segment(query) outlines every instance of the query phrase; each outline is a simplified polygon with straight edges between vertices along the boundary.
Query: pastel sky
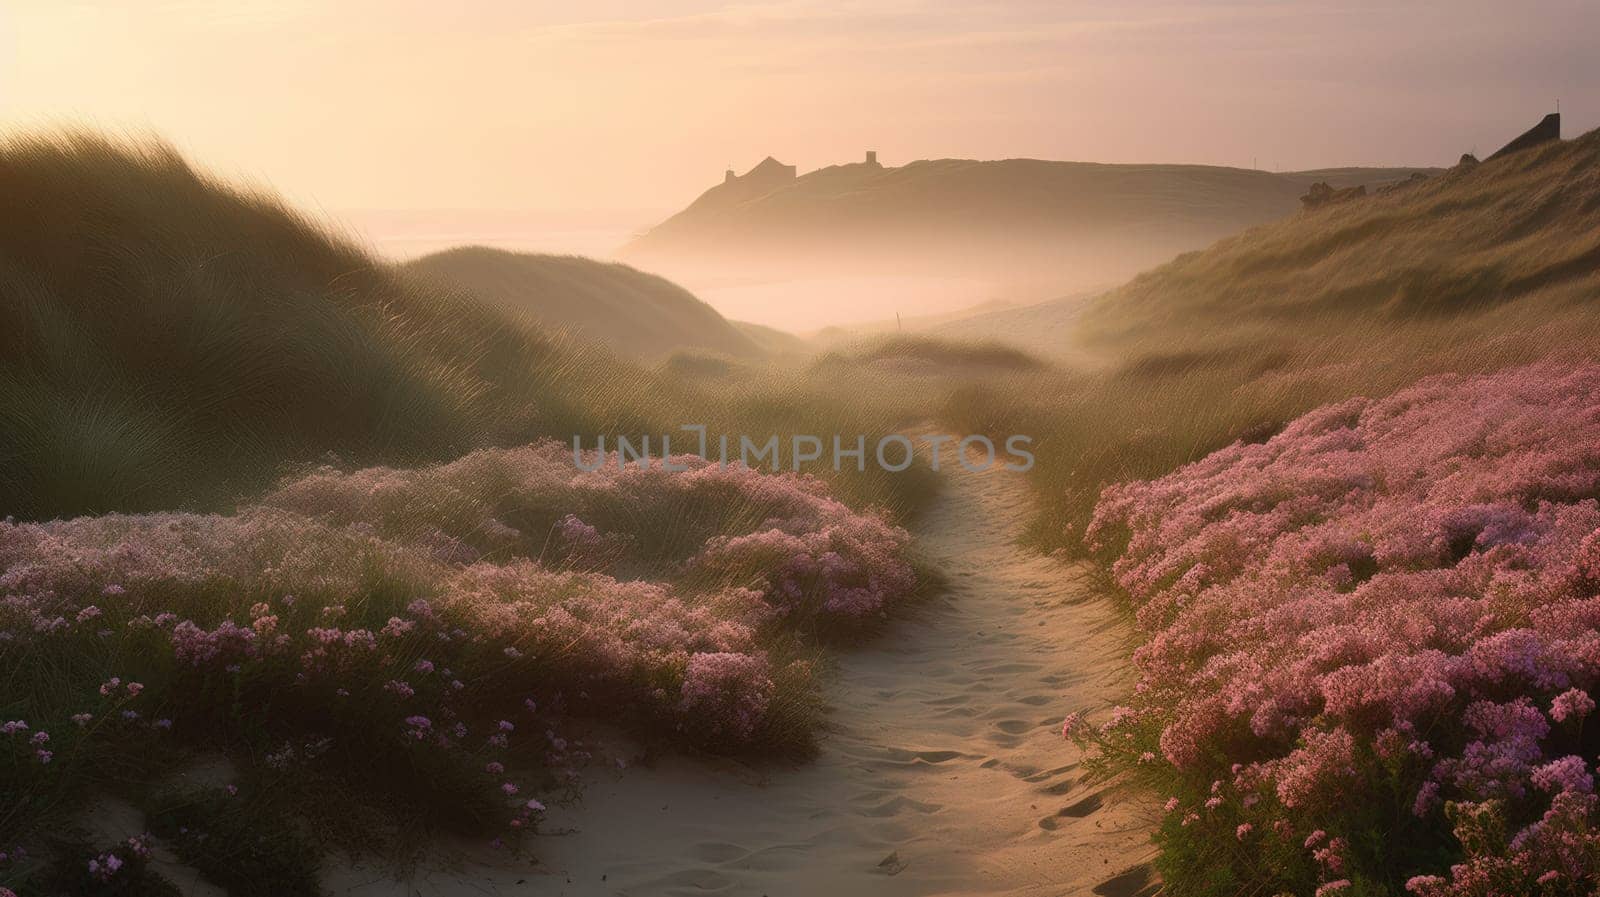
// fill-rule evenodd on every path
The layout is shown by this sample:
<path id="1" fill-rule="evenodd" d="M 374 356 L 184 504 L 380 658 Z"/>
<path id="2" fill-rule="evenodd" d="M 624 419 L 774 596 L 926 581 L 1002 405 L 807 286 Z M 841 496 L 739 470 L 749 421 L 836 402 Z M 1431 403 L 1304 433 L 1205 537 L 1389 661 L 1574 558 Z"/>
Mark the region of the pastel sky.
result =
<path id="1" fill-rule="evenodd" d="M 768 153 L 807 169 L 878 151 L 887 164 L 925 157 L 1030 157 L 1100 161 L 1196 162 L 1283 169 L 1379 163 L 1450 164 L 1465 150 L 1490 151 L 1562 102 L 1569 137 L 1600 124 L 1600 6 L 1588 0 L 1505 2 L 1199 2 L 1029 0 L 722 3 L 703 0 L 551 2 L 404 0 L 0 0 L 0 129 L 84 123 L 100 128 L 160 134 L 218 172 L 272 185 L 295 200 L 325 209 L 670 209 L 685 203 L 732 165 L 744 170 Z"/>

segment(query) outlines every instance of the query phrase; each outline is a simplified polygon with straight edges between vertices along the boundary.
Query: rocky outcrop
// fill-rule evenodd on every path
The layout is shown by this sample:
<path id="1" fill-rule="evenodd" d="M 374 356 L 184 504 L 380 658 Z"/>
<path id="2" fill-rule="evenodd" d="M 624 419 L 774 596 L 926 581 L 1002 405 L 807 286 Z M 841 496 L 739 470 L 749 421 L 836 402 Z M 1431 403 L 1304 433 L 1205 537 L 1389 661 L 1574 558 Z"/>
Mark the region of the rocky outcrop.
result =
<path id="1" fill-rule="evenodd" d="M 1336 189 L 1326 182 L 1317 182 L 1310 187 L 1307 193 L 1300 200 L 1305 210 L 1313 210 L 1367 196 L 1366 186 L 1360 185 L 1343 189 Z"/>
<path id="2" fill-rule="evenodd" d="M 1421 172 L 1413 172 L 1409 177 L 1386 184 L 1379 188 L 1377 192 L 1381 195 L 1386 195 L 1415 186 L 1430 179 L 1428 175 Z"/>
<path id="3" fill-rule="evenodd" d="M 1545 116 L 1539 123 L 1510 142 L 1489 157 L 1490 160 L 1549 142 L 1561 140 L 1561 119 L 1559 113 L 1552 113 Z"/>

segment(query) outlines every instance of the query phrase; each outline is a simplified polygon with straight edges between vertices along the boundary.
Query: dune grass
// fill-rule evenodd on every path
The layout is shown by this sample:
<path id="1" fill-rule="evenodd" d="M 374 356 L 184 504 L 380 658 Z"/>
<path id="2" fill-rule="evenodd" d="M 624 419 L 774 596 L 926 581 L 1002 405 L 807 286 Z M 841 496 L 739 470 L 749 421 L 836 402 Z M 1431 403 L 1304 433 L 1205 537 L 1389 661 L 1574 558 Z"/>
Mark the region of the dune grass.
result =
<path id="1" fill-rule="evenodd" d="M 471 292 L 474 296 L 512 316 L 530 318 L 549 330 L 565 332 L 608 346 L 629 358 L 653 359 L 681 347 L 755 360 L 766 354 L 755 340 L 685 289 L 664 278 L 623 265 L 579 257 L 517 253 L 471 245 L 444 251 L 404 263 L 405 272 Z"/>
<path id="2" fill-rule="evenodd" d="M 813 368 L 824 368 L 837 365 L 879 363 L 897 363 L 905 365 L 920 365 L 946 376 L 968 375 L 975 369 L 994 371 L 1030 371 L 1044 367 L 1043 362 L 1023 351 L 997 342 L 974 343 L 917 334 L 894 334 L 857 340 L 855 344 L 828 352 L 814 363 Z"/>
<path id="3" fill-rule="evenodd" d="M 744 388 L 736 398 L 639 367 L 603 351 L 556 338 L 462 293 L 410 276 L 312 223 L 264 192 L 242 192 L 199 172 L 164 144 L 119 142 L 81 133 L 11 138 L 0 145 L 0 185 L 12 210 L 0 224 L 0 469 L 0 514 L 32 520 L 111 511 L 228 509 L 301 464 L 330 460 L 347 465 L 423 463 L 446 460 L 483 446 L 524 444 L 542 438 L 675 432 L 682 423 L 702 423 L 719 432 L 876 432 L 875 422 L 847 394 L 812 394 L 791 407 L 785 395 L 764 398 Z M 859 479 L 820 470 L 849 501 L 910 512 L 929 497 L 932 478 Z"/>

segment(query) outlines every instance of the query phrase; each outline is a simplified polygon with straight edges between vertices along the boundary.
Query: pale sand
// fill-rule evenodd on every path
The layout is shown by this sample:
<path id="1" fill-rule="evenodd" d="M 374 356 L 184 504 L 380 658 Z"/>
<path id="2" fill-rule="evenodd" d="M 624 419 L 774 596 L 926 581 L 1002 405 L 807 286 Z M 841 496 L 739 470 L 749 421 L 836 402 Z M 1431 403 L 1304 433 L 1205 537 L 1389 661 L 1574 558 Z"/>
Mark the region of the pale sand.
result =
<path id="1" fill-rule="evenodd" d="M 956 470 L 940 502 L 917 529 L 921 543 L 951 577 L 949 593 L 893 623 L 871 647 L 843 653 L 829 687 L 830 711 L 820 757 L 803 767 L 760 770 L 679 757 L 591 777 L 578 807 L 553 809 L 541 835 L 530 845 L 537 863 L 495 859 L 473 850 L 455 869 L 425 869 L 405 884 L 374 870 L 344 867 L 329 870 L 329 892 L 343 897 L 386 895 L 573 895 L 835 897 L 858 895 L 1129 895 L 1149 889 L 1150 831 L 1156 815 L 1152 798 L 1087 780 L 1079 752 L 1058 734 L 1066 711 L 1102 707 L 1128 694 L 1132 679 L 1126 632 L 1108 598 L 1095 592 L 1083 570 L 1028 552 L 1014 543 L 1028 509 L 1023 474 Z"/>

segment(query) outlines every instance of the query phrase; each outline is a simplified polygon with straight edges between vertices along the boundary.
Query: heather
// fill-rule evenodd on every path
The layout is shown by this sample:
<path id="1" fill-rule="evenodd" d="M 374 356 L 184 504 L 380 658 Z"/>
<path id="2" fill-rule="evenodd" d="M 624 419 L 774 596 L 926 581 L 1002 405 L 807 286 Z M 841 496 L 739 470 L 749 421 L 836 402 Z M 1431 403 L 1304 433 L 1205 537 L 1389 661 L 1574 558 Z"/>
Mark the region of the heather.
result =
<path id="1" fill-rule="evenodd" d="M 514 845 L 536 827 L 547 803 L 570 795 L 598 749 L 584 735 L 597 725 L 692 749 L 767 756 L 805 753 L 815 724 L 817 643 L 869 632 L 917 588 L 903 532 L 876 514 L 852 512 L 813 478 L 720 467 L 686 456 L 648 468 L 578 470 L 567 447 L 548 443 L 476 452 L 449 464 L 413 469 L 310 470 L 228 515 L 167 512 L 0 525 L 0 790 L 9 796 L 0 812 L 0 881 L 43 887 L 53 828 L 101 789 L 145 803 L 158 833 L 207 875 L 220 857 L 252 857 L 270 882 L 303 880 L 307 841 L 364 850 L 445 829 Z M 151 786 L 191 757 L 224 754 L 240 768 L 228 790 L 182 795 Z"/>
<path id="2" fill-rule="evenodd" d="M 1385 399 L 1347 399 L 1299 417 L 1271 439 L 1237 443 L 1159 479 L 1106 489 L 1087 538 L 1116 557 L 1112 575 L 1129 598 L 1145 644 L 1135 653 L 1140 678 L 1131 701 L 1096 728 L 1067 726 L 1164 791 L 1167 812 L 1159 832 L 1168 884 L 1182 893 L 1234 893 L 1243 889 L 1352 894 L 1592 893 L 1600 865 L 1600 814 L 1593 786 L 1600 749 L 1592 719 L 1600 665 L 1600 365 L 1547 363 L 1479 376 L 1447 375 L 1426 379 Z"/>

